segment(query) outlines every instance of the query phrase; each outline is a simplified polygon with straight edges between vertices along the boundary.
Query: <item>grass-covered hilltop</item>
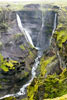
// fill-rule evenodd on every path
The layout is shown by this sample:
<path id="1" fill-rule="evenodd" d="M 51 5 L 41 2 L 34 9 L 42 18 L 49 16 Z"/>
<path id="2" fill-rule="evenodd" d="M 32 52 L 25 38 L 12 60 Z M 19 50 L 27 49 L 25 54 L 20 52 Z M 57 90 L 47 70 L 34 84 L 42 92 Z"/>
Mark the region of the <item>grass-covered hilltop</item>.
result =
<path id="1" fill-rule="evenodd" d="M 2 97 L 9 94 L 14 94 L 18 92 L 23 85 L 29 81 L 31 77 L 31 73 L 32 67 L 35 61 L 35 59 L 37 56 L 37 50 L 33 47 L 26 40 L 24 35 L 20 30 L 17 23 L 16 16 L 17 12 L 19 14 L 24 27 L 27 26 L 26 29 L 30 28 L 31 30 L 32 31 L 28 30 L 31 34 L 32 40 L 33 40 L 35 45 L 36 45 L 36 39 L 40 28 L 39 24 L 41 24 L 42 17 L 41 13 L 43 12 L 44 19 L 45 19 L 44 23 L 43 32 L 42 30 L 43 40 L 45 36 L 46 37 L 44 42 L 42 42 L 40 34 L 40 39 L 38 36 L 38 40 L 43 47 L 43 48 L 46 47 L 44 51 L 43 49 L 43 54 L 41 58 L 39 60 L 40 62 L 36 71 L 36 76 L 27 88 L 25 92 L 27 93 L 24 95 L 14 97 L 12 96 L 1 99 L 2 100 L 67 100 L 67 3 L 65 0 L 62 2 L 59 0 L 59 2 L 55 0 L 55 3 L 50 4 L 52 3 L 47 4 L 46 2 L 41 5 L 39 4 L 31 4 L 31 3 L 26 5 L 26 4 L 20 2 L 20 3 L 7 3 L 0 4 L 0 97 Z M 54 20 L 55 14 L 57 14 L 56 23 L 56 28 L 54 33 L 52 35 L 52 30 L 54 27 Z M 48 48 L 47 46 L 48 42 L 46 41 L 50 41 L 50 44 Z M 45 33 L 46 35 L 43 34 Z M 33 28 L 32 26 L 33 24 Z"/>

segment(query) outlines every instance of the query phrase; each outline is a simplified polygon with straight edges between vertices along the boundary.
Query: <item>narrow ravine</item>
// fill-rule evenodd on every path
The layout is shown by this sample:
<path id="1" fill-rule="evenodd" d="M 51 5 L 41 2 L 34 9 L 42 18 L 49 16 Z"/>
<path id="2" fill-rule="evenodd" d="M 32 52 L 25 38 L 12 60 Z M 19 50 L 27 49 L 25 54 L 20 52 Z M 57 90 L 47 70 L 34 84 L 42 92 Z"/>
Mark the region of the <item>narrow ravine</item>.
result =
<path id="1" fill-rule="evenodd" d="M 26 90 L 26 88 L 31 84 L 31 82 L 32 82 L 36 75 L 36 70 L 39 64 L 39 61 L 41 57 L 43 52 L 40 49 L 38 49 L 38 54 L 35 60 L 34 65 L 33 64 L 32 71 L 31 72 L 32 75 L 31 75 L 31 79 L 25 84 L 20 88 L 20 91 L 15 94 L 8 94 L 2 97 L 0 97 L 0 99 L 3 99 L 3 98 L 10 97 L 10 96 L 18 97 L 18 96 L 25 95 L 25 90 Z M 20 29 L 23 32 L 26 39 L 34 47 L 33 41 L 32 41 L 31 37 L 27 31 L 27 30 L 24 29 L 23 27 L 19 15 L 17 14 L 17 22 L 18 22 L 18 25 Z M 53 36 L 53 34 L 56 28 L 56 20 L 57 20 L 57 14 L 55 14 L 55 18 L 54 18 L 54 27 L 52 32 L 52 36 Z M 41 28 L 43 28 L 43 24 L 44 24 L 43 19 L 42 19 L 42 25 Z M 35 47 L 37 49 L 37 47 Z M 42 30 L 42 29 L 41 29 Z M 52 38 L 52 37 L 51 38 Z"/>

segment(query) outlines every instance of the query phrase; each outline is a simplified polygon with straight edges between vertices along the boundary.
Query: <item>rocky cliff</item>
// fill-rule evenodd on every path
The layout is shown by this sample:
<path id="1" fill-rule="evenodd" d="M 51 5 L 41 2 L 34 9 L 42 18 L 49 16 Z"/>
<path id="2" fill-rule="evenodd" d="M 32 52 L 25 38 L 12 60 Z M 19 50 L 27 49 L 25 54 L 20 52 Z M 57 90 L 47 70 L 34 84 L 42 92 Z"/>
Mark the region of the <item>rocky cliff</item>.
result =
<path id="1" fill-rule="evenodd" d="M 30 73 L 31 71 L 32 65 L 34 62 L 34 60 L 37 54 L 36 55 L 37 51 L 30 45 L 31 44 L 27 42 L 23 34 L 19 29 L 16 18 L 16 13 L 17 12 L 13 11 L 8 10 L 8 11 L 4 9 L 5 10 L 2 9 L 1 13 L 0 11 L 0 96 L 3 96 L 7 94 L 8 92 L 11 93 L 13 92 L 14 93 L 18 91 L 19 91 L 20 88 L 22 84 L 24 84 L 29 78 Z"/>
<path id="2" fill-rule="evenodd" d="M 34 7 L 32 12 L 30 9 L 27 10 L 29 11 L 19 11 L 18 14 L 19 14 L 23 24 L 26 29 L 30 31 L 30 35 L 32 36 L 33 41 L 36 46 L 36 44 L 39 46 L 43 49 L 45 49 L 42 58 L 40 59 L 40 63 L 37 70 L 37 74 L 35 78 L 28 88 L 27 89 L 27 95 L 22 99 L 24 97 L 19 98 L 11 97 L 3 99 L 4 100 L 67 100 L 67 64 L 67 32 L 66 34 L 67 28 L 67 23 L 66 19 L 67 19 L 66 15 L 67 7 L 64 7 L 60 9 L 58 8 L 60 7 L 48 5 L 43 5 L 44 9 L 42 9 L 42 13 L 38 6 L 37 10 L 35 11 Z M 6 59 L 8 60 L 6 63 L 7 66 L 5 66 L 8 68 L 6 74 L 5 72 L 6 78 L 10 74 L 14 72 L 16 74 L 11 74 L 13 75 L 12 79 L 12 81 L 14 76 L 14 81 L 17 76 L 19 78 L 17 74 L 19 69 L 23 67 L 20 66 L 25 66 L 27 60 L 29 62 L 31 58 L 30 57 L 32 56 L 32 52 L 36 55 L 35 50 L 29 46 L 29 44 L 24 41 L 25 39 L 23 35 L 20 35 L 18 39 L 17 38 L 15 33 L 16 42 L 11 40 L 10 45 L 8 41 L 7 43 L 9 44 L 9 48 L 14 47 L 12 48 L 14 54 L 15 54 L 14 50 L 16 51 L 17 49 L 18 45 L 20 45 L 20 48 L 25 52 L 21 52 L 26 54 L 29 53 L 30 55 L 31 56 L 27 59 L 27 55 L 25 59 L 20 62 L 17 62 L 21 60 L 22 57 L 20 56 L 17 60 L 17 56 L 10 56 L 8 57 L 12 59 Z M 54 21 L 54 16 L 56 12 L 57 14 L 57 27 L 53 35 L 52 34 L 53 25 Z M 10 27 L 7 32 L 5 33 L 12 33 L 8 36 L 10 37 L 15 35 L 13 33 L 12 35 L 13 29 L 11 28 L 11 24 L 10 23 Z M 2 47 L 2 41 L 1 44 L 1 50 L 2 54 L 4 54 L 2 50 L 7 51 L 7 46 Z M 13 89 L 17 89 L 16 86 L 16 82 L 15 85 L 13 82 L 13 84 L 15 87 Z M 18 82 L 19 83 L 17 86 L 23 82 L 19 80 Z M 1 62 L 3 62 L 3 58 L 1 54 Z M 51 38 L 51 44 L 49 47 L 50 40 Z M 43 11 L 43 10 L 47 8 L 47 11 Z M 17 25 L 16 22 L 15 20 L 14 25 L 16 25 Z M 15 30 L 15 28 L 16 26 L 14 28 L 13 23 L 12 26 Z M 19 30 L 17 26 L 17 28 L 17 33 Z M 30 7 L 28 5 L 27 7 L 28 9 Z M 15 71 L 13 71 L 13 68 L 14 68 Z M 42 24 L 43 26 L 42 28 L 41 26 Z M 16 69 L 15 66 L 16 65 L 17 67 Z M 1 88 L 2 91 L 3 91 L 2 89 L 2 85 Z M 14 92 L 11 88 L 12 92 Z M 31 9 L 33 5 L 34 6 L 33 4 L 31 7 Z M 43 22 L 43 23 L 41 22 L 42 20 Z M 12 30 L 10 31 L 9 31 L 10 29 Z M 21 41 L 18 40 L 23 40 L 20 42 Z M 24 45 L 25 43 L 26 45 L 26 46 Z M 11 66 L 9 66 L 7 65 L 11 65 Z M 28 67 L 27 65 L 28 69 L 30 66 Z M 3 92 L 2 92 L 0 93 L 5 93 Z M 3 42 L 5 45 L 4 41 Z M 39 42 L 38 44 L 36 43 Z M 16 49 L 13 49 L 14 48 L 16 48 Z M 13 63 L 13 67 L 12 66 L 12 65 Z M 23 70 L 26 71 L 28 70 Z M 2 82 L 5 80 L 1 81 Z M 9 84 L 9 79 L 8 82 Z M 30 13 L 30 17 L 29 15 Z M 41 29 L 39 28 L 41 27 Z M 32 50 L 34 51 L 30 51 Z M 6 53 L 8 54 L 8 52 Z M 11 54 L 13 54 L 12 52 Z M 17 52 L 16 54 L 18 54 Z M 19 58 L 20 60 L 18 60 Z M 19 68 L 18 66 L 19 64 Z M 2 69 L 3 67 L 0 69 Z M 1 37 L 2 39 L 2 36 Z M 23 57 L 23 54 L 22 55 Z M 4 64 L 3 65 L 4 67 Z M 4 75 L 4 72 L 3 73 Z M 22 74 L 21 75 L 22 77 Z M 16 81 L 17 83 L 17 80 Z M 11 91 L 10 92 L 11 94 Z M 56 99 L 53 99 L 54 98 Z M 20 44 L 21 43 L 21 45 Z"/>
<path id="3" fill-rule="evenodd" d="M 56 30 L 53 35 L 52 39 L 51 46 L 48 50 L 45 51 L 42 58 L 41 59 L 40 64 L 38 68 L 40 72 L 28 88 L 27 92 L 28 98 L 28 100 L 67 100 L 67 96 L 64 94 L 67 94 L 67 60 L 66 62 L 67 58 L 67 33 L 66 22 L 67 24 L 66 19 L 67 18 L 66 11 L 67 11 L 66 7 L 64 7 L 59 10 L 58 11 L 58 24 Z M 51 98 L 55 98 L 57 99 L 50 99 Z M 57 96 L 58 98 L 56 98 Z M 49 99 L 47 99 L 48 97 Z M 64 95 L 66 96 L 63 96 Z"/>

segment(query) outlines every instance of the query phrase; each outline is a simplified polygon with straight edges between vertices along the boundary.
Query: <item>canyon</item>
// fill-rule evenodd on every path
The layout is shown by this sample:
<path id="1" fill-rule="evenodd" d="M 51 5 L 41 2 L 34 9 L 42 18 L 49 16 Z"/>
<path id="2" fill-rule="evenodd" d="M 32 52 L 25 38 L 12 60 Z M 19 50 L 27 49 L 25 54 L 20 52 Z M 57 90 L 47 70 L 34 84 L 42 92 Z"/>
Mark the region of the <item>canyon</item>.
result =
<path id="1" fill-rule="evenodd" d="M 48 100 L 48 98 L 57 98 L 55 97 L 61 96 L 67 93 L 66 88 L 67 81 L 66 80 L 67 71 L 66 68 L 66 58 L 67 60 L 66 52 L 67 54 L 66 45 L 67 38 L 66 31 L 66 27 L 64 21 L 66 21 L 65 16 L 66 14 L 66 8 L 64 8 L 65 10 L 61 9 L 60 7 L 56 5 L 46 4 L 42 5 L 38 4 L 29 4 L 24 6 L 24 9 L 18 11 L 14 11 L 2 9 L 0 12 L 0 57 L 0 99 L 3 100 Z M 62 88 L 63 88 L 62 93 L 60 91 L 62 86 Z M 59 87 L 59 92 L 58 91 L 57 87 L 58 89 Z M 64 84 L 65 86 L 64 88 L 63 86 Z M 63 80 L 63 83 L 62 81 L 60 80 Z M 63 15 L 62 17 L 60 16 Z"/>

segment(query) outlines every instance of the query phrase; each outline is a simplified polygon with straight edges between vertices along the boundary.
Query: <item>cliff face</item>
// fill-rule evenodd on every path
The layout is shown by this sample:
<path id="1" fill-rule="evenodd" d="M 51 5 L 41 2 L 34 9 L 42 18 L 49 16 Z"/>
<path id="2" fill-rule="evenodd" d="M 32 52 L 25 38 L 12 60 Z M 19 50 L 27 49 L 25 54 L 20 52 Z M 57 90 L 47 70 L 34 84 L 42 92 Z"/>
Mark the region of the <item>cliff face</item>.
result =
<path id="1" fill-rule="evenodd" d="M 43 50 L 47 48 L 48 48 L 48 47 L 50 43 L 50 38 L 52 34 L 53 25 L 54 21 L 53 23 L 55 12 L 51 9 L 53 9 L 51 5 L 51 8 L 50 5 L 46 5 L 46 8 L 43 7 L 38 9 L 35 7 L 36 6 L 39 7 L 36 5 L 35 6 L 34 5 L 28 5 L 29 7 L 25 9 L 22 11 L 17 12 L 19 15 L 21 19 L 23 25 L 27 31 L 29 31 L 30 34 L 32 38 L 33 42 L 36 47 L 39 47 Z M 34 7 L 35 8 L 31 7 L 34 6 Z"/>
<path id="2" fill-rule="evenodd" d="M 19 98 L 11 97 L 3 99 L 4 100 L 66 100 L 67 98 L 67 67 L 67 32 L 66 34 L 67 28 L 67 17 L 66 13 L 67 11 L 67 7 L 64 7 L 60 9 L 59 10 L 57 6 L 54 6 L 52 9 L 52 6 L 44 5 L 44 9 L 48 9 L 47 11 L 43 11 L 43 14 L 40 10 L 38 5 L 36 12 L 34 7 L 32 12 L 29 8 L 29 6 L 25 6 L 28 8 L 28 11 L 22 11 L 16 12 L 19 14 L 22 21 L 23 25 L 26 29 L 30 31 L 30 34 L 32 37 L 34 44 L 39 46 L 44 49 L 47 48 L 44 52 L 42 58 L 40 59 L 40 63 L 37 70 L 37 74 L 36 77 L 27 89 L 27 97 L 23 99 Z M 18 85 L 22 84 L 24 78 L 25 79 L 30 74 L 25 72 L 27 72 L 31 70 L 32 69 L 29 69 L 33 59 L 36 54 L 36 51 L 28 44 L 19 29 L 16 23 L 16 19 L 14 18 L 13 18 L 14 19 L 13 21 L 9 20 L 10 22 L 10 24 L 7 20 L 9 27 L 9 29 L 7 26 L 6 31 L 7 35 L 5 38 L 6 39 L 4 43 L 3 39 L 4 37 L 1 34 L 1 39 L 5 45 L 7 41 L 7 45 L 2 46 L 2 42 L 0 43 L 1 45 L 1 51 L 3 55 L 5 51 L 10 54 L 10 53 L 14 55 L 7 55 L 12 59 L 7 59 L 7 62 L 5 61 L 6 66 L 4 68 L 3 58 L 1 54 L 1 64 L 3 63 L 2 67 L 1 68 L 1 77 L 0 81 L 2 85 L 0 85 L 1 90 L 1 96 L 4 95 L 10 91 L 10 93 L 15 93 L 18 89 L 20 86 Z M 54 17 L 55 13 L 58 13 L 57 20 L 57 27 L 52 37 L 51 44 L 49 48 L 46 47 L 48 47 L 50 42 L 49 43 L 52 33 L 53 25 L 54 21 Z M 7 36 L 9 36 L 9 40 L 11 40 L 12 41 L 8 42 L 8 38 Z M 40 28 L 43 23 L 43 26 L 41 31 Z M 8 89 L 9 91 L 6 90 L 4 93 L 5 88 L 6 89 Z M 44 23 L 41 22 L 41 18 L 42 19 Z M 21 54 L 20 49 L 22 49 L 22 53 Z M 14 11 L 14 16 L 16 17 L 15 13 Z M 31 7 L 32 10 L 32 6 L 34 6 L 33 4 Z M 19 49 L 20 55 L 18 52 Z M 42 45 L 42 41 L 43 39 L 43 43 Z M 5 87 L 3 87 L 4 85 L 5 83 Z M 19 33 L 21 33 L 21 34 L 16 34 Z M 13 38 L 14 35 L 16 36 Z M 39 42 L 39 44 L 36 43 Z M 22 72 L 21 73 L 21 74 L 18 73 Z M 11 19 L 12 17 L 9 18 Z M 4 31 L 3 33 L 5 34 Z M 28 58 L 27 56 L 28 53 Z M 23 56 L 18 56 L 21 55 Z M 25 65 L 27 64 L 28 66 Z M 3 81 L 2 79 L 3 76 Z M 9 83 L 12 82 L 11 84 Z M 9 87 L 6 86 L 8 85 Z M 39 33 L 40 31 L 40 35 Z M 11 48 L 12 46 L 12 50 Z M 24 73 L 23 72 L 24 69 Z M 24 74 L 24 76 L 22 75 Z M 9 74 L 9 78 L 8 76 Z M 19 37 L 16 37 L 17 36 Z M 3 71 L 4 70 L 6 71 Z M 18 80 L 19 79 L 21 80 Z M 53 99 L 54 98 L 56 99 Z"/>
<path id="3" fill-rule="evenodd" d="M 66 12 L 67 11 L 66 7 L 64 7 L 59 10 L 58 11 L 58 23 L 57 28 L 52 38 L 51 47 L 49 49 L 45 51 L 42 58 L 41 59 L 40 64 L 38 68 L 38 72 L 39 70 L 40 72 L 28 88 L 27 94 L 28 96 L 28 100 L 66 100 L 67 98 L 67 96 L 64 94 L 67 94 L 67 19 L 66 21 L 67 17 Z M 57 99 L 50 99 L 51 98 L 55 98 Z M 57 96 L 58 98 L 56 98 Z M 48 97 L 49 99 L 47 99 Z M 63 96 L 64 95 L 66 96 Z"/>
<path id="4" fill-rule="evenodd" d="M 44 7 L 44 10 L 39 8 L 35 8 L 35 5 L 33 5 L 34 7 L 33 9 L 31 4 L 31 8 L 29 4 L 29 9 L 25 8 L 24 10 L 20 11 L 16 11 L 6 10 L 6 9 L 1 11 L 0 14 L 1 15 L 0 20 L 1 24 L 0 22 L 0 70 L 1 68 L 0 73 L 1 73 L 0 78 L 0 89 L 3 91 L 0 91 L 0 96 L 3 96 L 9 93 L 9 94 L 12 93 L 12 94 L 17 92 L 27 80 L 31 77 L 30 74 L 32 66 L 32 65 L 34 62 L 35 56 L 37 55 L 37 51 L 27 42 L 23 34 L 19 29 L 17 23 L 16 17 L 16 13 L 20 14 L 19 15 L 24 28 L 28 31 L 29 31 L 33 41 L 34 45 L 39 47 L 43 49 L 43 50 L 49 46 L 50 42 L 50 38 L 52 34 L 53 24 L 54 17 L 55 13 L 52 9 L 54 9 L 51 6 L 47 5 L 46 9 L 46 11 Z M 36 5 L 37 7 L 39 6 L 37 5 Z M 45 43 L 45 47 L 44 45 Z"/>
<path id="5" fill-rule="evenodd" d="M 6 10 L 2 10 L 0 13 L 0 91 L 1 89 L 0 94 L 0 96 L 3 96 L 9 93 L 14 93 L 18 91 L 19 91 L 20 87 L 28 80 L 29 80 L 29 78 L 31 71 L 32 65 L 34 62 L 34 60 L 37 54 L 37 52 L 26 40 L 23 34 L 23 32 L 22 34 L 18 27 L 16 17 L 16 12 L 14 11 Z"/>

